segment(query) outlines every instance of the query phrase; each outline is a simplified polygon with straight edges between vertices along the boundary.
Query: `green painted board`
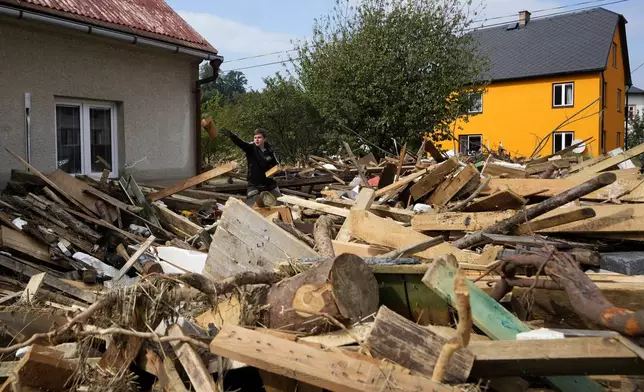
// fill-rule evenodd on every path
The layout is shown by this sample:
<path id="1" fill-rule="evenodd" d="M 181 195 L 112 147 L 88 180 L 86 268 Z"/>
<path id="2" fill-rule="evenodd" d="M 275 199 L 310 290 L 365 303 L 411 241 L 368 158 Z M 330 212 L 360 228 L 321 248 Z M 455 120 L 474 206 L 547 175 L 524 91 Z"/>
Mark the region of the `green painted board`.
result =
<path id="1" fill-rule="evenodd" d="M 470 294 L 470 300 L 473 322 L 480 329 L 489 337 L 496 340 L 515 340 L 516 333 L 530 331 L 530 328 L 469 280 L 467 282 Z M 451 305 L 454 294 L 453 286 L 456 269 L 441 258 L 434 261 L 421 281 Z M 605 391 L 599 384 L 584 376 L 551 376 L 545 378 L 552 386 L 564 392 L 575 392 L 582 391 L 586 392 Z"/>

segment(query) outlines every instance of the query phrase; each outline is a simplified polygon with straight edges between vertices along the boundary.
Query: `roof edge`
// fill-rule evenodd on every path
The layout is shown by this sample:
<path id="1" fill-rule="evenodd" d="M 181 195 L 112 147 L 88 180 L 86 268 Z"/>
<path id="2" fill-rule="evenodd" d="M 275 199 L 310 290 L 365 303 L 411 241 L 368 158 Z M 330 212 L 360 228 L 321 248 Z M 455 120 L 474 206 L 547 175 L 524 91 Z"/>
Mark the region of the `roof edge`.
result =
<path id="1" fill-rule="evenodd" d="M 563 72 L 543 74 L 523 76 L 507 78 L 499 79 L 488 79 L 490 83 L 506 82 L 522 80 L 535 79 L 551 77 L 564 76 L 579 74 L 586 74 L 599 72 L 605 70 L 605 66 L 601 68 L 596 68 L 584 70 L 579 70 L 567 72 Z"/>

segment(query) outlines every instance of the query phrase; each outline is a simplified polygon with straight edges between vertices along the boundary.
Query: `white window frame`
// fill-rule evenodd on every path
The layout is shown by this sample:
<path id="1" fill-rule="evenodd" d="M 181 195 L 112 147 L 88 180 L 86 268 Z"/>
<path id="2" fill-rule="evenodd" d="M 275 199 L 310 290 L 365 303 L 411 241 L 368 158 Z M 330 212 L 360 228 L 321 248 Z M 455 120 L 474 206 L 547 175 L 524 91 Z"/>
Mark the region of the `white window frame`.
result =
<path id="1" fill-rule="evenodd" d="M 467 146 L 465 150 L 466 151 L 465 155 L 469 156 L 472 155 L 469 150 L 470 140 L 471 137 L 479 137 L 480 139 L 480 150 L 484 149 L 483 148 L 483 139 L 482 134 L 467 134 L 465 135 L 459 135 L 458 138 L 459 150 L 458 150 L 460 155 L 461 153 L 461 143 L 460 139 L 463 137 L 467 137 Z"/>
<path id="2" fill-rule="evenodd" d="M 565 146 L 565 135 L 569 134 L 572 135 L 571 146 L 574 141 L 574 131 L 558 131 L 553 133 L 552 150 L 553 154 L 555 154 L 558 152 L 570 146 Z M 555 151 L 556 145 L 555 138 L 558 137 L 558 136 L 562 138 L 563 138 L 561 145 L 562 145 L 562 149 L 557 151 Z"/>
<path id="3" fill-rule="evenodd" d="M 477 93 L 472 93 L 468 94 L 468 114 L 478 114 L 483 113 L 483 94 L 484 93 L 481 92 Z M 480 110 L 472 110 L 472 97 L 477 95 L 480 96 L 481 106 Z"/>
<path id="4" fill-rule="evenodd" d="M 574 82 L 567 82 L 563 83 L 554 83 L 552 89 L 552 104 L 553 108 L 570 107 L 574 107 L 574 101 L 575 91 Z M 561 100 L 562 104 L 558 105 L 555 102 L 555 98 L 556 90 L 557 86 L 561 86 L 561 95 L 562 93 Z M 566 86 L 572 86 L 572 101 L 568 104 L 564 101 L 566 101 Z"/>
<path id="5" fill-rule="evenodd" d="M 629 104 L 627 110 L 629 120 L 630 119 L 634 118 L 633 117 L 638 115 L 638 112 L 637 105 L 633 104 Z"/>
<path id="6" fill-rule="evenodd" d="M 110 177 L 117 177 L 119 172 L 118 161 L 119 163 L 118 148 L 118 133 L 117 129 L 118 119 L 117 107 L 115 103 L 111 102 L 87 100 L 65 99 L 55 99 L 54 110 L 54 134 L 56 138 L 55 146 L 56 154 L 56 166 L 58 169 L 58 147 L 57 106 L 72 106 L 80 108 L 81 142 L 81 172 L 71 174 L 74 175 L 86 175 L 92 177 L 98 178 L 103 174 L 100 172 L 91 172 L 92 160 L 96 158 L 91 156 L 91 146 L 90 119 L 89 112 L 91 108 L 110 109 L 111 117 L 111 142 L 112 164 Z"/>

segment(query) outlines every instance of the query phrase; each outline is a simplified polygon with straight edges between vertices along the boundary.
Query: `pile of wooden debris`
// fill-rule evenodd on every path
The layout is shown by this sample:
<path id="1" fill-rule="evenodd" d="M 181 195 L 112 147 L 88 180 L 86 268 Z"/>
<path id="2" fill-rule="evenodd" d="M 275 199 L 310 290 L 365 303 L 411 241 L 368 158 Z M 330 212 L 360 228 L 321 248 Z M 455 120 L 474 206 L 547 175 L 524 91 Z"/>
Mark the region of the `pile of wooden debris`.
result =
<path id="1" fill-rule="evenodd" d="M 174 185 L 139 184 L 128 173 L 117 181 L 108 180 L 109 167 L 100 180 L 57 172 L 44 175 L 23 161 L 26 171 L 15 171 L 0 199 L 0 375 L 5 381 L 1 390 L 103 391 L 156 390 L 171 391 L 264 390 L 435 391 L 524 391 L 534 388 L 570 391 L 635 390 L 642 387 L 644 352 L 639 337 L 644 335 L 644 277 L 644 228 L 638 218 L 644 214 L 644 183 L 630 159 L 644 153 L 644 145 L 585 161 L 570 156 L 573 146 L 552 156 L 515 163 L 490 156 L 477 159 L 446 158 L 428 141 L 416 156 L 403 149 L 397 158 L 356 157 L 348 147 L 345 158 L 310 157 L 307 167 L 272 169 L 284 197 L 260 197 L 259 205 L 247 206 L 243 194 L 246 188 L 233 161 Z"/>

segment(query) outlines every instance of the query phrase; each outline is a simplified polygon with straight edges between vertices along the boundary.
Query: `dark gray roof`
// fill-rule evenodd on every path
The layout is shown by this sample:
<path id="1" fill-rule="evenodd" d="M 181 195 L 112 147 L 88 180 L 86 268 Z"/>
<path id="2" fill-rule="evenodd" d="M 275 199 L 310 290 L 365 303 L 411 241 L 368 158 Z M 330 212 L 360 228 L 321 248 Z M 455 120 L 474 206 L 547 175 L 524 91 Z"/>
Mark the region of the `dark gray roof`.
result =
<path id="1" fill-rule="evenodd" d="M 634 86 L 631 86 L 629 90 L 628 89 L 628 94 L 644 94 L 644 90 L 641 89 Z"/>
<path id="2" fill-rule="evenodd" d="M 618 26 L 620 15 L 601 8 L 542 18 L 533 18 L 528 24 L 517 29 L 508 30 L 506 25 L 481 29 L 471 33 L 480 45 L 481 53 L 489 58 L 490 68 L 485 79 L 502 80 L 591 71 L 603 69 L 606 67 L 608 56 L 615 31 Z"/>

